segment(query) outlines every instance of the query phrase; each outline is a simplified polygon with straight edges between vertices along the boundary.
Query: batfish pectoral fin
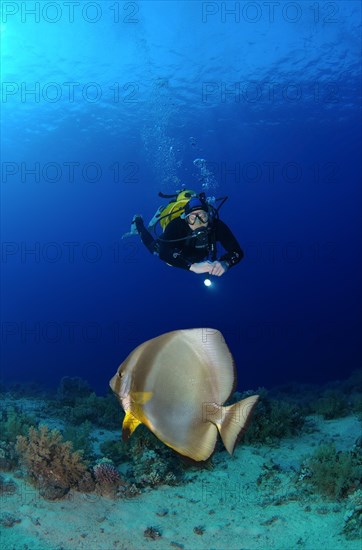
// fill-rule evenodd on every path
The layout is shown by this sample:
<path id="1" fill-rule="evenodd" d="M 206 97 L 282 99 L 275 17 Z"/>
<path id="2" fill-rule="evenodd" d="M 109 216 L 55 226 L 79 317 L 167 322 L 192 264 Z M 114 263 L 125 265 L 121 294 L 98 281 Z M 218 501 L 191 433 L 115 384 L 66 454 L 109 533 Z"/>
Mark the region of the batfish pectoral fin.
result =
<path id="1" fill-rule="evenodd" d="M 130 394 L 131 400 L 132 403 L 138 405 L 143 405 L 147 403 L 151 398 L 153 394 L 153 392 L 133 392 Z"/>
<path id="2" fill-rule="evenodd" d="M 209 405 L 209 410 L 207 418 L 209 420 L 217 426 L 221 437 L 225 447 L 230 454 L 232 454 L 238 438 L 245 432 L 251 419 L 253 410 L 259 398 L 257 394 L 229 406 L 221 406 L 214 403 Z"/>
<path id="3" fill-rule="evenodd" d="M 130 411 L 127 411 L 123 421 L 122 428 L 122 437 L 123 441 L 126 441 L 131 436 L 134 431 L 141 423 Z"/>

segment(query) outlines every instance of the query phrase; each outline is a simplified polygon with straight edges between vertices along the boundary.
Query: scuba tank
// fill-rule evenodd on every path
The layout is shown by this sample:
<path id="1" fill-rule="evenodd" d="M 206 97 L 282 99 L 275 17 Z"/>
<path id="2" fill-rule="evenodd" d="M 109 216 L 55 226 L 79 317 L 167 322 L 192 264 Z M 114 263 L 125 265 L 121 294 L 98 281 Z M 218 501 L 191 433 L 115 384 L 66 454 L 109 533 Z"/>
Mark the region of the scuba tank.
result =
<path id="1" fill-rule="evenodd" d="M 182 191 L 178 191 L 176 194 L 168 195 L 159 192 L 159 196 L 163 198 L 170 198 L 174 199 L 169 202 L 166 206 L 160 206 L 148 225 L 148 227 L 154 230 L 159 222 L 161 226 L 163 232 L 166 227 L 171 220 L 176 218 L 180 216 L 184 213 L 184 208 L 191 198 L 197 196 L 197 193 L 191 190 L 184 190 Z"/>
<path id="2" fill-rule="evenodd" d="M 156 235 L 156 229 L 158 222 L 161 226 L 163 232 L 170 221 L 178 217 L 183 216 L 185 207 L 191 198 L 197 197 L 207 205 L 209 215 L 210 223 L 219 217 L 218 212 L 228 197 L 227 196 L 216 199 L 212 198 L 215 201 L 221 201 L 217 208 L 216 208 L 208 201 L 204 192 L 199 194 L 192 190 L 187 190 L 177 191 L 176 194 L 168 195 L 161 192 L 158 195 L 163 198 L 169 198 L 173 199 L 165 206 L 160 206 L 153 217 L 148 224 L 148 228 L 153 230 Z"/>

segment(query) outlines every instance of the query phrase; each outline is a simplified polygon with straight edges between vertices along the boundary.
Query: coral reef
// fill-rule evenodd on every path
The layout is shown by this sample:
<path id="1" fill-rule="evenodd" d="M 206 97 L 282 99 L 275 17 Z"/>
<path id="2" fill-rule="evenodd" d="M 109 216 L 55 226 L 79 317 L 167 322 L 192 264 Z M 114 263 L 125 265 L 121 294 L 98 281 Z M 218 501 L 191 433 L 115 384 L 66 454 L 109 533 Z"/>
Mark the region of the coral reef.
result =
<path id="1" fill-rule="evenodd" d="M 332 419 L 339 418 L 345 416 L 349 413 L 349 406 L 346 397 L 341 390 L 333 389 L 335 390 L 330 389 L 325 391 L 320 398 L 316 400 L 314 404 L 313 411 L 314 412 L 321 415 L 326 419 Z"/>
<path id="2" fill-rule="evenodd" d="M 332 499 L 340 499 L 345 498 L 357 489 L 361 483 L 362 475 L 362 456 L 360 448 L 356 448 L 351 451 L 337 451 L 334 443 L 326 443 L 317 448 L 314 454 L 303 463 L 301 473 L 299 479 L 306 482 L 316 491 Z"/>
<path id="3" fill-rule="evenodd" d="M 12 527 L 16 524 L 21 523 L 21 519 L 13 515 L 6 512 L 3 512 L 0 516 L 0 525 L 6 528 L 8 528 Z"/>
<path id="4" fill-rule="evenodd" d="M 96 492 L 101 495 L 112 498 L 133 498 L 139 495 L 140 491 L 135 484 L 124 480 L 115 466 L 112 461 L 107 458 L 99 459 L 92 469 L 96 484 Z"/>
<path id="5" fill-rule="evenodd" d="M 162 484 L 173 485 L 183 482 L 184 474 L 179 456 L 164 445 L 151 433 L 145 427 L 140 426 L 132 437 L 130 441 L 126 443 L 119 440 L 108 440 L 101 444 L 101 450 L 104 455 L 111 459 L 114 464 L 118 465 L 127 463 L 129 467 L 127 474 L 127 480 L 134 484 L 139 490 L 148 487 L 155 487 Z"/>
<path id="6" fill-rule="evenodd" d="M 330 382 L 323 386 L 306 384 L 285 384 L 268 392 L 268 397 L 272 397 L 278 400 L 286 401 L 290 403 L 298 404 L 304 415 L 318 414 L 327 419 L 334 419 L 355 413 L 360 415 L 362 420 L 362 369 L 353 372 L 346 380 Z"/>
<path id="7" fill-rule="evenodd" d="M 0 471 L 11 471 L 16 465 L 16 455 L 15 448 L 16 438 L 20 435 L 24 436 L 28 434 L 30 427 L 38 425 L 35 418 L 23 412 L 19 406 L 15 405 L 7 405 L 7 408 L 3 404 L 4 408 L 0 410 Z"/>
<path id="8" fill-rule="evenodd" d="M 0 475 L 0 497 L 2 497 L 6 495 L 10 495 L 15 493 L 17 489 L 17 485 L 16 484 L 13 480 L 5 478 L 4 477 Z"/>
<path id="9" fill-rule="evenodd" d="M 162 537 L 162 534 L 159 528 L 151 526 L 151 527 L 146 528 L 144 532 L 144 537 L 152 540 L 156 540 L 161 537 Z"/>
<path id="10" fill-rule="evenodd" d="M 86 421 L 78 426 L 68 425 L 65 426 L 62 432 L 63 437 L 65 441 L 70 441 L 72 444 L 74 450 L 82 451 L 83 457 L 91 461 L 94 457 L 93 447 L 92 443 L 94 440 L 91 435 L 93 428 L 91 421 Z"/>
<path id="11" fill-rule="evenodd" d="M 64 400 L 59 398 L 48 403 L 48 410 L 49 414 L 55 414 L 70 424 L 79 425 L 89 420 L 92 424 L 110 429 L 117 428 L 121 425 L 122 419 L 117 401 L 112 394 L 102 397 L 98 396 L 94 393 L 90 393 L 89 395 L 83 396 L 74 395 L 71 399 L 69 395 Z"/>
<path id="12" fill-rule="evenodd" d="M 123 442 L 119 437 L 117 440 L 111 439 L 107 440 L 100 444 L 100 449 L 103 455 L 108 457 L 117 467 L 123 462 L 129 460 L 129 447 L 128 443 Z"/>
<path id="13" fill-rule="evenodd" d="M 360 421 L 362 422 L 362 394 L 360 393 L 356 393 L 352 395 L 350 399 L 352 410 L 357 416 Z"/>
<path id="14" fill-rule="evenodd" d="M 280 473 L 281 473 L 281 466 L 272 460 L 268 461 L 263 463 L 261 470 L 261 472 L 256 481 L 257 486 L 264 489 L 269 488 L 275 493 L 281 483 Z"/>
<path id="15" fill-rule="evenodd" d="M 176 484 L 178 480 L 174 472 L 170 471 L 170 467 L 167 461 L 160 456 L 153 450 L 145 450 L 142 455 L 140 462 L 135 462 L 133 466 L 133 475 L 135 479 L 135 483 L 139 486 L 148 487 L 154 487 L 161 484 L 172 485 Z"/>
<path id="16" fill-rule="evenodd" d="M 0 441 L 0 471 L 10 471 L 16 466 L 17 462 L 15 447 L 15 442 L 10 442 Z"/>
<path id="17" fill-rule="evenodd" d="M 22 382 L 11 383 L 0 385 L 0 389 L 1 393 L 9 395 L 9 394 L 17 399 L 22 398 L 32 398 L 30 399 L 39 398 L 41 399 L 45 398 L 47 392 L 41 384 L 37 382 L 23 380 Z"/>
<path id="18" fill-rule="evenodd" d="M 104 458 L 100 459 L 93 468 L 93 474 L 96 481 L 96 488 L 97 492 L 103 496 L 108 496 L 115 497 L 118 489 L 121 484 L 123 484 L 119 472 L 113 464 L 111 460 Z"/>
<path id="19" fill-rule="evenodd" d="M 355 369 L 350 375 L 348 379 L 343 382 L 342 383 L 342 387 L 345 394 L 350 394 L 354 392 L 361 394 L 362 394 L 362 369 Z"/>
<path id="20" fill-rule="evenodd" d="M 344 526 L 342 532 L 348 540 L 362 540 L 362 490 L 358 490 L 352 494 L 348 497 L 347 506 L 347 510 L 345 514 L 344 521 Z"/>
<path id="21" fill-rule="evenodd" d="M 80 398 L 87 397 L 92 393 L 92 391 L 87 381 L 79 377 L 69 377 L 67 376 L 62 378 L 59 384 L 57 391 L 57 398 L 63 402 L 64 404 L 67 403 L 72 405 L 75 401 Z"/>
<path id="22" fill-rule="evenodd" d="M 145 427 L 139 427 L 130 446 L 129 454 L 131 469 L 131 476 L 138 487 L 153 487 L 164 484 L 169 485 L 174 485 L 183 482 L 183 471 L 182 473 L 180 458 L 167 447 L 166 447 L 152 434 Z"/>
<path id="23" fill-rule="evenodd" d="M 46 426 L 42 426 L 38 429 L 31 427 L 28 436 L 18 436 L 16 448 L 21 463 L 26 467 L 31 482 L 38 487 L 42 496 L 48 499 L 52 500 L 64 497 L 72 489 L 84 491 L 90 491 L 94 489 L 94 482 L 80 452 L 73 452 L 71 442 L 64 442 L 59 430 L 51 430 Z"/>
<path id="24" fill-rule="evenodd" d="M 5 409 L 0 410 L 0 432 L 1 440 L 7 442 L 13 442 L 15 443 L 17 436 L 27 434 L 31 426 L 35 426 L 37 423 L 35 418 L 26 414 L 27 413 L 22 412 L 21 408 L 17 406 L 9 406 Z"/>
<path id="25" fill-rule="evenodd" d="M 295 436 L 301 433 L 305 423 L 305 415 L 300 406 L 293 403 L 277 399 L 272 399 L 268 396 L 268 392 L 264 388 L 260 388 L 254 392 L 261 396 L 255 410 L 252 421 L 246 432 L 243 436 L 243 441 L 250 444 L 259 443 L 263 443 L 271 445 L 276 444 L 281 438 Z M 238 393 L 234 394 L 231 402 L 236 402 L 249 396 L 252 392 L 247 392 L 242 394 Z"/>

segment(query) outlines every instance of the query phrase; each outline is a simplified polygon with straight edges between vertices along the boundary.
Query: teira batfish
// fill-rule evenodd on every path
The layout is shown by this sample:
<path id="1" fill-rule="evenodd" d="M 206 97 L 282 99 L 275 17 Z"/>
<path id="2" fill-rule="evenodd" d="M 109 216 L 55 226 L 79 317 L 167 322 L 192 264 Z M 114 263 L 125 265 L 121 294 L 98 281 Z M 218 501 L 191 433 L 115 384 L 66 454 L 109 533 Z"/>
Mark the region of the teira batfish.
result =
<path id="1" fill-rule="evenodd" d="M 200 328 L 170 332 L 145 342 L 137 347 L 120 366 L 116 374 L 110 381 L 110 386 L 118 398 L 125 412 L 125 416 L 122 427 L 123 439 L 126 440 L 141 423 L 145 425 L 164 443 L 179 453 L 197 461 L 203 461 L 209 458 L 215 449 L 218 431 L 227 450 L 232 455 L 237 439 L 246 428 L 252 411 L 258 399 L 256 394 L 229 406 L 223 406 L 233 392 L 236 386 L 236 372 L 232 356 L 221 333 L 214 329 Z"/>

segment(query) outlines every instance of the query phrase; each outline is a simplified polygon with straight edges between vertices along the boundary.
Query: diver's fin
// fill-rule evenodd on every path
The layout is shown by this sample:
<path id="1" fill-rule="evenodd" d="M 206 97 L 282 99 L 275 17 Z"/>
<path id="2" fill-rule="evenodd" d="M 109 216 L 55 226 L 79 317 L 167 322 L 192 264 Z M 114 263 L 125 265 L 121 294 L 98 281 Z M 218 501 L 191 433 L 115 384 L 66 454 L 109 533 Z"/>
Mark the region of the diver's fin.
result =
<path id="1" fill-rule="evenodd" d="M 134 236 L 139 235 L 139 233 L 136 226 L 135 220 L 137 216 L 138 215 L 135 215 L 131 223 L 131 227 L 129 232 L 124 233 L 121 237 L 121 239 L 123 239 Z"/>
<path id="2" fill-rule="evenodd" d="M 216 404 L 212 404 L 212 411 L 209 403 L 208 419 L 216 425 L 218 429 L 225 447 L 230 454 L 232 454 L 236 443 L 238 439 L 245 431 L 251 419 L 252 412 L 259 398 L 258 394 L 249 397 L 229 406 L 220 406 Z"/>
<path id="3" fill-rule="evenodd" d="M 144 228 L 144 225 L 143 220 L 141 215 L 137 214 L 135 214 L 132 220 L 131 224 L 131 228 L 129 232 L 127 232 L 121 236 L 121 239 L 131 237 L 136 235 L 137 236 L 140 234 L 141 228 Z M 150 230 L 151 226 L 149 223 L 148 230 L 149 228 Z"/>
<path id="4" fill-rule="evenodd" d="M 134 237 L 134 236 L 138 235 L 138 232 L 130 231 L 131 232 L 127 232 L 122 235 L 121 234 L 121 239 L 125 239 L 130 237 Z"/>
<path id="5" fill-rule="evenodd" d="M 159 221 L 161 214 L 165 207 L 164 205 L 163 205 L 159 207 L 153 217 L 149 222 L 147 227 L 153 229 Z"/>
<path id="6" fill-rule="evenodd" d="M 122 437 L 123 441 L 126 441 L 131 436 L 134 431 L 141 423 L 131 412 L 127 411 L 123 421 L 122 428 Z"/>

